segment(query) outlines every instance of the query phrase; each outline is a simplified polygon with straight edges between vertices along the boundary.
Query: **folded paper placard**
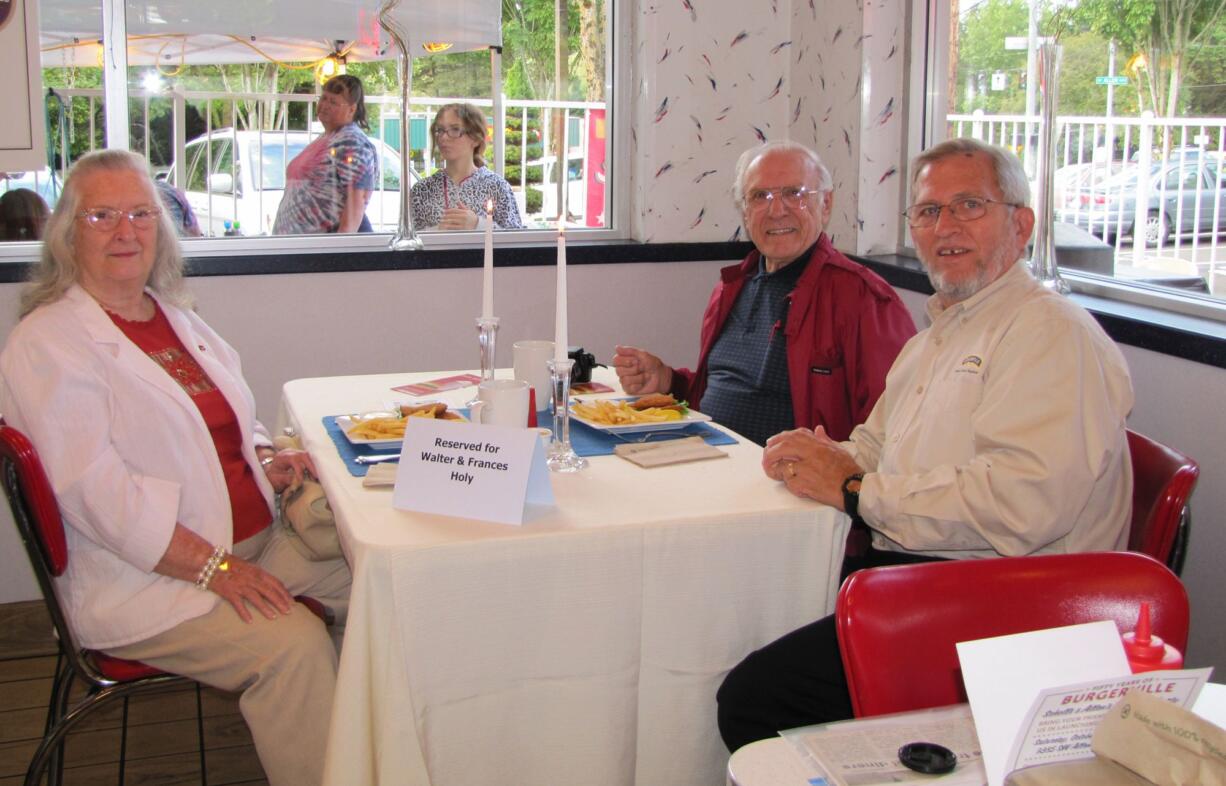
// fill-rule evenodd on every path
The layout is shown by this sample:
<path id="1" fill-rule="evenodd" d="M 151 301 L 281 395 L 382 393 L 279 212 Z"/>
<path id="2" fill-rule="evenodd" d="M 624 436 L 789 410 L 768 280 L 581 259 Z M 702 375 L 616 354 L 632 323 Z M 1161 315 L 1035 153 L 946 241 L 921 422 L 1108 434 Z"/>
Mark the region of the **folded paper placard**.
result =
<path id="1" fill-rule="evenodd" d="M 614 447 L 614 454 L 645 468 L 649 468 L 728 456 L 726 452 L 707 444 L 699 435 L 680 439 L 654 443 L 639 443 L 618 445 Z"/>
<path id="2" fill-rule="evenodd" d="M 409 417 L 393 491 L 392 506 L 400 510 L 446 515 L 522 526 L 527 504 L 554 505 L 554 498 L 543 446 L 536 429 L 451 422 Z"/>

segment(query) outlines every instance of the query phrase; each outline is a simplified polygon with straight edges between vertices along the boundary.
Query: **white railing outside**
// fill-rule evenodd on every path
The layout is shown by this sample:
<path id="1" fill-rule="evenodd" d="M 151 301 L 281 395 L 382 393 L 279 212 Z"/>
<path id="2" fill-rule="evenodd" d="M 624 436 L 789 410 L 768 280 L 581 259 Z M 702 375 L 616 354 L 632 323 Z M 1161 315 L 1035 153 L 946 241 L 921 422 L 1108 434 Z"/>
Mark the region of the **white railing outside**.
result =
<path id="1" fill-rule="evenodd" d="M 234 137 L 234 119 L 246 115 L 248 130 L 280 137 L 285 152 L 290 134 L 306 132 L 308 140 L 321 131 L 313 115 L 317 96 L 309 94 L 265 94 L 197 91 L 155 92 L 132 88 L 130 92 L 133 148 L 149 157 L 158 145 L 173 163 L 167 175 L 180 189 L 188 187 L 186 123 L 189 106 L 204 120 L 204 133 L 195 138 Z M 599 215 L 585 221 L 589 172 L 600 163 L 590 161 L 587 136 L 593 110 L 605 110 L 605 103 L 502 99 L 504 117 L 518 119 L 521 138 L 517 176 L 509 179 L 527 225 L 551 226 L 557 215 L 557 177 L 567 178 L 560 200 L 569 220 L 602 227 L 607 208 Z M 236 218 L 241 211 L 239 201 L 252 202 L 250 214 L 263 216 L 260 220 L 242 224 L 245 234 L 267 234 L 269 215 L 280 201 L 280 191 L 266 196 L 257 184 L 254 194 L 241 193 L 239 157 L 229 156 L 230 188 L 188 194 L 205 234 L 222 234 L 222 214 Z M 63 132 L 52 131 L 61 164 L 104 145 L 101 89 L 56 89 L 69 110 L 64 113 Z M 366 96 L 370 134 L 393 146 L 399 143 L 399 134 L 385 121 L 402 118 L 398 96 Z M 368 213 L 377 231 L 392 231 L 399 215 L 399 193 L 386 189 L 386 179 L 381 176 Z M 413 97 L 409 105 L 409 122 L 429 124 L 440 106 L 457 102 L 472 103 L 492 115 L 495 103 L 489 99 Z M 423 145 L 410 151 L 410 179 L 427 176 L 435 170 L 433 137 L 427 131 Z M 49 170 L 11 181 L 7 187 L 32 187 L 53 202 L 56 195 Z M 559 114 L 567 160 L 559 165 L 552 151 L 555 123 Z M 507 132 L 515 130 L 505 123 L 494 124 L 492 149 L 503 150 Z M 377 144 L 380 172 L 384 172 L 384 156 L 399 156 L 385 144 Z M 533 189 L 541 193 L 541 207 L 529 213 L 529 194 Z M 207 172 L 217 174 L 209 144 L 205 146 Z M 73 108 L 83 104 L 86 128 L 80 128 Z M 151 119 L 168 114 L 173 120 L 154 129 Z M 541 168 L 541 182 L 529 183 L 529 169 Z M 306 119 L 289 123 L 291 105 L 305 105 L 294 115 Z M 505 168 L 496 155 L 493 168 L 501 174 Z M 265 183 L 264 172 L 255 172 L 254 183 Z M 528 156 L 529 147 L 540 146 L 539 156 Z M 573 180 L 568 175 L 577 165 L 578 177 Z M 215 116 L 228 119 L 215 125 Z"/>
<path id="2" fill-rule="evenodd" d="M 1148 113 L 1142 117 L 1058 116 L 1056 164 L 1054 204 L 1057 220 L 1081 227 L 1115 247 L 1117 278 L 1161 278 L 1202 277 L 1213 294 L 1226 297 L 1226 263 L 1226 126 L 1226 118 L 1157 118 Z M 949 137 L 969 136 L 1010 148 L 1021 157 L 1033 179 L 1040 119 L 1019 115 L 990 115 L 980 112 L 947 116 Z"/>

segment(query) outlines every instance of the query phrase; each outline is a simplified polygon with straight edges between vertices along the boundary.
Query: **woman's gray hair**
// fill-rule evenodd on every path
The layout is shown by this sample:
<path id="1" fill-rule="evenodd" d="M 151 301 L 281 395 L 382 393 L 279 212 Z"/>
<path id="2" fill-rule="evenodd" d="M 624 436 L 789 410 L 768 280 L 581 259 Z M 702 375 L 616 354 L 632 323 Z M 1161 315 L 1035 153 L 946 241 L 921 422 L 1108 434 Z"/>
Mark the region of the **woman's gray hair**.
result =
<path id="1" fill-rule="evenodd" d="M 919 176 L 927 166 L 939 160 L 958 155 L 981 154 L 989 158 L 1004 202 L 1028 207 L 1030 200 L 1030 188 L 1021 161 L 1007 149 L 972 138 L 965 137 L 951 139 L 933 146 L 916 157 L 912 163 L 910 188 L 913 201 Z"/>
<path id="2" fill-rule="evenodd" d="M 76 232 L 84 225 L 76 220 L 86 206 L 81 204 L 80 181 L 90 173 L 129 171 L 139 173 L 148 181 L 151 206 L 162 208 L 145 160 L 142 156 L 120 149 L 106 149 L 87 154 L 77 161 L 66 178 L 61 195 L 45 229 L 40 260 L 32 270 L 28 285 L 21 295 L 21 316 L 25 316 L 39 306 L 59 300 L 70 287 L 79 281 L 80 270 L 75 251 Z M 148 288 L 170 303 L 185 308 L 191 308 L 191 299 L 186 290 L 183 278 L 184 263 L 175 231 L 167 212 L 163 209 L 159 218 L 154 262 L 147 284 Z"/>
<path id="3" fill-rule="evenodd" d="M 818 174 L 817 190 L 824 193 L 832 190 L 832 179 L 830 173 L 816 152 L 804 145 L 790 140 L 777 140 L 764 143 L 746 150 L 740 156 L 736 164 L 733 188 L 733 200 L 738 210 L 744 211 L 744 181 L 746 172 L 751 164 L 759 158 L 769 153 L 780 152 L 793 152 L 801 154 L 811 163 Z"/>

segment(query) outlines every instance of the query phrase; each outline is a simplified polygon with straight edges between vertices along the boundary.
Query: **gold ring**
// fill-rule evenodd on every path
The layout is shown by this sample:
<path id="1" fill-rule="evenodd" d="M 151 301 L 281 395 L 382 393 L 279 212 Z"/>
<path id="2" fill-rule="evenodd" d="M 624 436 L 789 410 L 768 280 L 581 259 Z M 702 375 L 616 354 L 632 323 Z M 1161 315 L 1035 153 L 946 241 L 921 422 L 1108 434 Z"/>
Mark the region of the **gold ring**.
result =
<path id="1" fill-rule="evenodd" d="M 795 468 L 796 461 L 789 461 L 786 465 L 786 469 L 789 476 L 794 478 L 797 474 Z"/>

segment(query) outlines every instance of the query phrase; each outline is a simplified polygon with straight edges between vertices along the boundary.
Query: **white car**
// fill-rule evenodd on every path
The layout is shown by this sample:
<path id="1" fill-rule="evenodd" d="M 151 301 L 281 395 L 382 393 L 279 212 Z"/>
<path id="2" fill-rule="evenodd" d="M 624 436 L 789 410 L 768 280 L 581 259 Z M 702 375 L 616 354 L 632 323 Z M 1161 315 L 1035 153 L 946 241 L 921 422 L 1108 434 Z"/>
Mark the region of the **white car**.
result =
<path id="1" fill-rule="evenodd" d="M 299 154 L 319 134 L 302 131 L 237 131 L 226 127 L 192 140 L 186 144 L 186 175 L 184 189 L 204 235 L 221 236 L 237 221 L 242 235 L 269 235 L 285 188 L 286 164 Z M 380 175 L 366 212 L 375 232 L 395 232 L 399 221 L 401 186 L 401 160 L 399 154 L 383 141 L 372 138 L 378 157 Z M 175 164 L 166 174 L 166 179 L 176 183 Z"/>

